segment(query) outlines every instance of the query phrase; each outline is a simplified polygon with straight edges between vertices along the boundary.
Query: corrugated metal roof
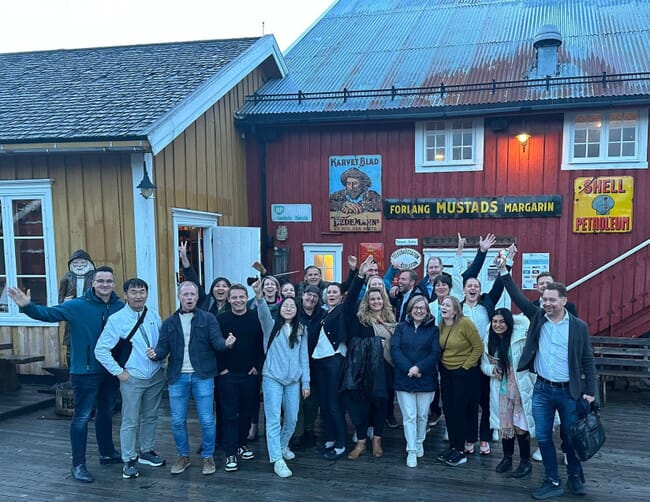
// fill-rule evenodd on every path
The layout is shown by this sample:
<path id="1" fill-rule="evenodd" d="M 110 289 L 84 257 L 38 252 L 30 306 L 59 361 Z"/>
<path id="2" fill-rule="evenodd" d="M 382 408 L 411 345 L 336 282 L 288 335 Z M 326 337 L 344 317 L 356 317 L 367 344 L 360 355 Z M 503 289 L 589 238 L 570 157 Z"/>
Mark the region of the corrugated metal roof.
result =
<path id="1" fill-rule="evenodd" d="M 60 141 L 93 138 L 126 138 L 141 137 L 154 122 L 184 100 L 254 44 L 259 38 L 234 39 L 100 48 L 0 54 L 0 141 L 22 141 L 56 139 Z"/>
<path id="2" fill-rule="evenodd" d="M 475 106 L 605 97 L 650 96 L 650 2 L 642 0 L 340 0 L 285 55 L 289 73 L 284 79 L 268 82 L 259 92 L 256 100 L 250 99 L 238 113 L 238 117 L 254 121 L 256 117 L 289 116 L 330 112 L 350 114 Z M 563 42 L 559 49 L 559 78 L 536 83 L 534 37 L 547 23 L 558 26 Z M 582 80 L 603 75 L 638 74 L 628 82 L 618 77 L 604 85 Z M 472 84 L 489 84 L 494 81 L 520 83 L 495 89 L 471 89 Z M 354 96 L 355 91 L 384 90 L 383 96 Z M 421 89 L 430 87 L 430 92 L 402 93 L 403 88 Z M 329 99 L 311 93 L 335 93 Z M 448 86 L 470 86 L 456 92 Z M 352 92 L 348 95 L 340 94 L 345 89 Z M 439 92 L 443 83 L 447 92 Z"/>

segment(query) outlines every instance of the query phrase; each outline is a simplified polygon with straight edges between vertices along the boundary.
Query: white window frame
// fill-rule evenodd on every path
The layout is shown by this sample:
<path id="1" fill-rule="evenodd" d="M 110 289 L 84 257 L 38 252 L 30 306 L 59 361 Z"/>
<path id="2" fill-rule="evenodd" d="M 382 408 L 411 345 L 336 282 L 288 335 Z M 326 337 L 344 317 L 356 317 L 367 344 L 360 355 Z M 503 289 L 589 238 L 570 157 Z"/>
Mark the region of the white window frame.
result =
<path id="1" fill-rule="evenodd" d="M 53 182 L 49 179 L 37 179 L 35 180 L 8 180 L 0 181 L 0 198 L 3 204 L 2 217 L 2 225 L 4 237 L 4 247 L 6 279 L 6 286 L 16 286 L 17 280 L 16 261 L 13 234 L 13 213 L 10 201 L 17 199 L 40 199 L 43 222 L 43 237 L 45 256 L 45 270 L 47 293 L 47 305 L 52 306 L 58 304 L 58 296 L 56 264 L 55 239 L 51 187 Z M 19 312 L 19 308 L 12 300 L 8 299 L 8 313 L 0 313 L 0 326 L 56 326 L 58 323 L 45 323 L 30 318 L 26 315 Z M 4 296 L 6 291 L 1 291 Z"/>
<path id="2" fill-rule="evenodd" d="M 568 112 L 564 112 L 562 161 L 561 170 L 579 170 L 592 169 L 596 170 L 611 169 L 648 169 L 647 153 L 648 145 L 648 109 L 614 109 L 612 110 L 601 110 Z M 611 113 L 625 112 L 632 111 L 637 113 L 638 118 L 636 132 L 636 149 L 637 155 L 633 158 L 627 157 L 623 158 L 607 157 L 608 138 L 607 129 L 608 118 Z M 597 160 L 593 158 L 573 159 L 573 151 L 575 132 L 575 124 L 576 116 L 585 113 L 599 113 L 604 118 L 605 126 L 600 136 L 600 156 Z"/>
<path id="3" fill-rule="evenodd" d="M 439 161 L 426 161 L 426 154 L 425 149 L 426 143 L 425 139 L 426 123 L 440 120 L 434 119 L 426 121 L 419 121 L 415 123 L 415 173 L 422 173 L 452 172 L 471 171 L 482 171 L 484 163 L 484 122 L 482 118 L 457 118 L 443 120 L 447 126 L 450 126 L 453 120 L 472 120 L 472 140 L 473 158 L 464 160 L 451 160 L 451 152 L 452 144 L 450 140 L 451 132 L 450 128 L 446 129 L 447 140 L 445 146 L 447 154 L 445 160 Z"/>
<path id="4" fill-rule="evenodd" d="M 304 263 L 304 268 L 314 263 L 313 256 L 320 254 L 334 255 L 334 276 L 335 282 L 342 282 L 343 262 L 343 244 L 303 243 Z"/>

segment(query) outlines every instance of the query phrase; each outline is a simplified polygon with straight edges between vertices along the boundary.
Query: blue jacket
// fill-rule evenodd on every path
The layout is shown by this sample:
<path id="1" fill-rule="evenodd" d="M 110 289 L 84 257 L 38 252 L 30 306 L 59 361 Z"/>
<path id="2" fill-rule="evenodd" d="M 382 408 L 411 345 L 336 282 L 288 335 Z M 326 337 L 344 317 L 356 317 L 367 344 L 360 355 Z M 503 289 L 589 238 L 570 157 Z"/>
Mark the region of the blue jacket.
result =
<path id="1" fill-rule="evenodd" d="M 191 323 L 190 341 L 188 347 L 190 360 L 196 375 L 201 379 L 212 378 L 218 374 L 216 351 L 226 350 L 225 342 L 218 323 L 213 315 L 197 308 L 194 313 Z M 169 385 L 175 383 L 180 376 L 184 357 L 184 337 L 180 317 L 180 309 L 164 320 L 160 330 L 160 335 L 158 343 L 155 349 L 156 355 L 155 360 L 161 360 L 169 355 L 167 375 Z"/>
<path id="2" fill-rule="evenodd" d="M 415 392 L 432 392 L 438 389 L 437 367 L 441 356 L 441 350 L 439 342 L 439 332 L 432 318 L 416 327 L 409 315 L 406 321 L 398 324 L 391 339 L 391 354 L 395 367 L 394 389 L 398 391 Z M 409 369 L 414 365 L 418 366 L 422 375 L 420 379 L 407 377 Z"/>
<path id="3" fill-rule="evenodd" d="M 57 306 L 47 307 L 31 303 L 20 309 L 24 313 L 34 319 L 46 322 L 54 322 L 67 321 L 70 326 L 70 373 L 77 375 L 102 373 L 106 371 L 94 356 L 95 345 L 107 321 L 109 316 L 123 308 L 124 304 L 113 292 L 107 304 L 95 295 L 94 288 L 86 291 L 83 296 L 69 300 Z"/>

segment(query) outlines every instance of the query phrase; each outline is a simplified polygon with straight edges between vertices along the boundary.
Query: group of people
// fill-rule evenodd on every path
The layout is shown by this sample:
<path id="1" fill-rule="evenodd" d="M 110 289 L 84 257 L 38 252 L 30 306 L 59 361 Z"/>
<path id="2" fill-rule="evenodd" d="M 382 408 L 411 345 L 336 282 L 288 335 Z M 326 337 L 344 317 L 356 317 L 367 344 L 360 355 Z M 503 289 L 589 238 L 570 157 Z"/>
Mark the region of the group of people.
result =
<path id="1" fill-rule="evenodd" d="M 95 402 L 96 431 L 101 463 L 123 463 L 123 478 L 138 477 L 138 463 L 161 467 L 166 461 L 154 451 L 157 415 L 164 385 L 168 383 L 172 433 L 178 456 L 170 472 L 179 475 L 190 466 L 187 414 L 190 395 L 195 400 L 202 436 L 200 450 L 203 475 L 215 473 L 214 453 L 217 440 L 225 450 L 224 470 L 233 471 L 255 456 L 248 442 L 259 416 L 260 390 L 263 394 L 267 451 L 275 473 L 282 478 L 293 475 L 287 463 L 296 457 L 291 445 L 314 445 L 316 417 L 320 408 L 321 433 L 318 451 L 327 459 L 359 459 L 371 444 L 372 456 L 383 457 L 382 438 L 385 425 L 392 423 L 395 396 L 402 415 L 407 467 L 415 467 L 423 455 L 427 429 L 443 412 L 450 446 L 435 457 L 450 467 L 465 464 L 479 442 L 478 454 L 489 455 L 494 434 L 502 441 L 503 458 L 495 469 L 502 474 L 512 470 L 515 441 L 519 446 L 520 463 L 511 476 L 522 477 L 531 474 L 531 438 L 536 436 L 546 473 L 542 486 L 532 493 L 539 500 L 563 494 L 552 435 L 557 412 L 567 461 L 569 491 L 585 494 L 583 470 L 571 446 L 569 432 L 579 400 L 595 400 L 595 367 L 587 328 L 567 301 L 567 290 L 548 273 L 538 275 L 539 302 L 530 302 L 515 284 L 509 272 L 516 250 L 514 245 L 497 256 L 498 275 L 490 291 L 483 294 L 478 276 L 496 236 L 480 238 L 477 256 L 466 269 L 462 256 L 465 240 L 459 235 L 456 263 L 448 274 L 439 258 L 430 258 L 421 282 L 416 273 L 393 262 L 382 279 L 375 259 L 348 258 L 350 273 L 345 283 L 326 283 L 315 265 L 306 268 L 304 280 L 295 286 L 265 274 L 252 285 L 256 297 L 249 299 L 246 287 L 219 276 L 204 293 L 181 244 L 179 254 L 186 280 L 178 286 L 179 309 L 165 320 L 146 305 L 148 285 L 137 277 L 124 282 L 124 303 L 115 295 L 113 271 L 108 267 L 96 267 L 89 290 L 52 308 L 32 304 L 29 293 L 10 287 L 9 294 L 27 316 L 47 322 L 68 321 L 70 337 L 70 370 L 75 406 L 70 432 L 73 455 L 72 475 L 77 481 L 92 482 L 85 458 L 88 421 Z M 111 419 L 118 390 L 122 395 L 121 452 L 116 451 L 111 434 Z M 495 308 L 505 288 L 523 314 L 514 316 L 507 308 Z M 346 412 L 355 429 L 354 449 L 347 448 Z M 131 352 L 121 365 L 115 351 L 127 339 Z M 136 448 L 136 431 L 140 431 L 140 449 Z"/>

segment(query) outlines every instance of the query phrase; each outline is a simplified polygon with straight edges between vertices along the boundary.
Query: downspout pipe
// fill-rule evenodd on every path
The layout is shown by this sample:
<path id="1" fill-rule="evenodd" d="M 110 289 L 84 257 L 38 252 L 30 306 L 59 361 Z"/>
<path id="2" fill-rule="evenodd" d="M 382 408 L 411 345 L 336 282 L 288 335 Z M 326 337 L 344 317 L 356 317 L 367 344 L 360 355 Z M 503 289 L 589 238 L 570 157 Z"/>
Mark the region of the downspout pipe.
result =
<path id="1" fill-rule="evenodd" d="M 270 270 L 270 263 L 268 260 L 268 240 L 267 199 L 267 171 L 266 167 L 267 149 L 267 142 L 263 135 L 257 135 L 259 152 L 260 186 L 260 216 L 261 222 L 260 229 L 261 233 L 260 246 L 260 255 L 262 262 L 266 268 Z"/>

